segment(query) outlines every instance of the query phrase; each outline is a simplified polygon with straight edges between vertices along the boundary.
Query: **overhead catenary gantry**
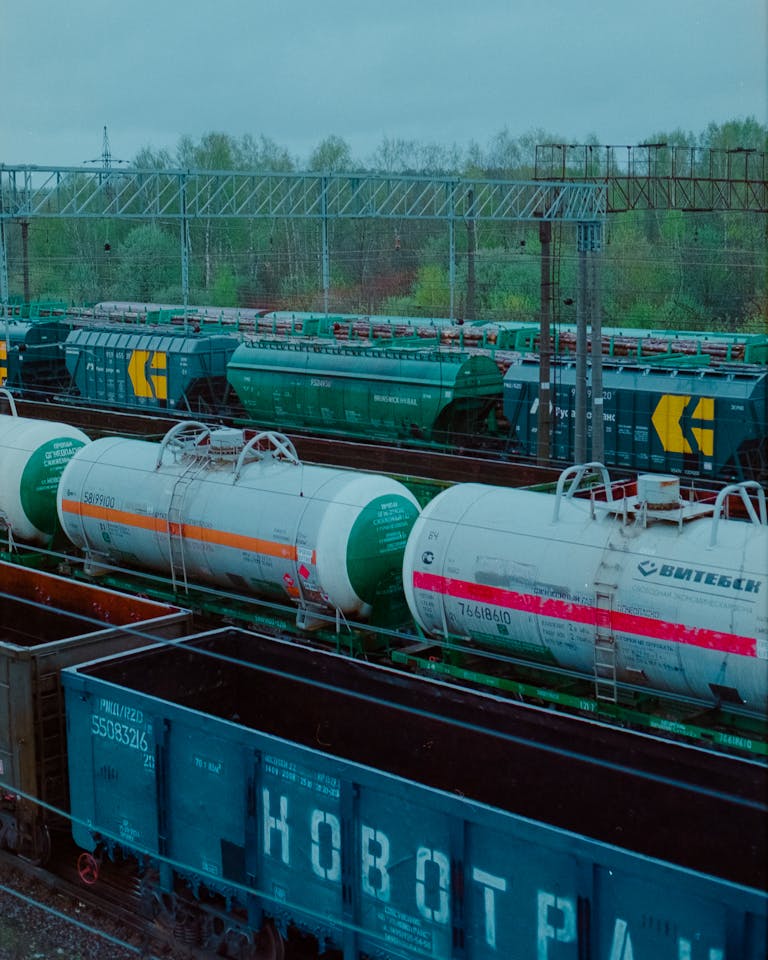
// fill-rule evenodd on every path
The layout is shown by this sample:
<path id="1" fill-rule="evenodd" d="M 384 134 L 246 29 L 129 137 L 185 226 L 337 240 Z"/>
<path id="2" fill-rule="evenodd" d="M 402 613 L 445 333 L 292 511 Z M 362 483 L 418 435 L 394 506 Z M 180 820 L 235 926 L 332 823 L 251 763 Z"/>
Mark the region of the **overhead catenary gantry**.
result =
<path id="1" fill-rule="evenodd" d="M 714 149 L 652 143 L 633 146 L 550 144 L 536 146 L 534 181 L 346 173 L 273 173 L 228 171 L 111 169 L 106 145 L 101 168 L 0 165 L 0 305 L 8 306 L 6 222 L 20 222 L 24 244 L 30 219 L 57 218 L 178 219 L 180 226 L 181 275 L 184 304 L 188 303 L 189 221 L 199 219 L 309 219 L 321 222 L 324 305 L 327 313 L 330 287 L 329 222 L 336 219 L 438 220 L 448 223 L 450 317 L 455 307 L 456 223 L 465 222 L 468 233 L 468 304 L 470 316 L 475 224 L 483 221 L 538 222 L 541 245 L 541 358 L 539 432 L 539 459 L 548 458 L 551 414 L 549 335 L 552 293 L 551 225 L 556 221 L 576 223 L 579 264 L 576 298 L 577 327 L 576 452 L 586 455 L 586 328 L 591 324 L 593 347 L 592 459 L 599 459 L 602 451 L 601 363 L 593 348 L 600 335 L 597 264 L 607 214 L 634 209 L 675 209 L 686 212 L 723 211 L 768 212 L 767 154 L 750 148 Z"/>
<path id="2" fill-rule="evenodd" d="M 186 223 L 198 219 L 315 219 L 324 226 L 323 277 L 328 278 L 327 222 L 337 219 L 445 220 L 449 226 L 450 264 L 455 264 L 455 223 L 481 221 L 603 223 L 606 214 L 605 187 L 593 184 L 565 184 L 554 181 L 523 181 L 356 174 L 287 173 L 181 170 L 144 170 L 0 165 L 0 222 L 23 221 L 40 218 L 85 218 L 179 220 L 183 278 L 188 254 Z M 2 300 L 7 297 L 7 272 L 0 279 Z M 456 285 L 451 266 L 451 292 Z"/>
<path id="3" fill-rule="evenodd" d="M 448 226 L 450 317 L 455 315 L 456 224 L 463 222 L 473 227 L 479 222 L 538 222 L 543 254 L 542 261 L 540 450 L 546 460 L 550 434 L 550 362 L 551 272 L 550 238 L 552 222 L 573 223 L 599 239 L 606 215 L 606 187 L 598 184 L 389 175 L 179 170 L 154 170 L 0 165 L 0 300 L 5 308 L 9 298 L 6 247 L 6 223 L 16 221 L 24 224 L 33 219 L 112 219 L 179 220 L 182 288 L 185 307 L 188 303 L 189 267 L 189 221 L 201 219 L 307 219 L 321 222 L 324 305 L 328 311 L 330 280 L 329 222 L 338 219 L 380 219 L 444 221 Z M 577 290 L 577 304 L 586 298 L 593 285 Z M 599 241 L 584 249 L 599 251 Z M 586 318 L 590 312 L 586 307 L 579 313 Z"/>
<path id="4" fill-rule="evenodd" d="M 714 148 L 656 142 L 633 145 L 562 144 L 554 143 L 536 145 L 534 179 L 546 181 L 600 183 L 607 187 L 607 214 L 647 209 L 672 210 L 689 213 L 718 212 L 768 213 L 768 153 L 749 147 Z"/>

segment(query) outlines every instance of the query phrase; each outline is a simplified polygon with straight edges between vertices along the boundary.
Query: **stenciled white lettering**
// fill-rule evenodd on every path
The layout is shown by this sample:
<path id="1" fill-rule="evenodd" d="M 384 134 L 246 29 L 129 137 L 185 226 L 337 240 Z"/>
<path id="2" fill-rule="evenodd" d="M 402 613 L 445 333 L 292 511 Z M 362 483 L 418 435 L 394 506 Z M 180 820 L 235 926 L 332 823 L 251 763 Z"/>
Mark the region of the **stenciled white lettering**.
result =
<path id="1" fill-rule="evenodd" d="M 545 891 L 539 891 L 537 896 L 538 908 L 537 943 L 537 960 L 548 960 L 548 944 L 553 940 L 563 943 L 574 942 L 576 938 L 576 909 L 574 900 L 570 898 L 559 897 Z"/>
<path id="2" fill-rule="evenodd" d="M 341 828 L 339 819 L 331 813 L 316 809 L 311 813 L 311 860 L 313 872 L 319 877 L 332 882 L 338 882 L 341 878 Z M 323 863 L 330 864 L 325 867 Z"/>
<path id="3" fill-rule="evenodd" d="M 279 799 L 279 806 L 280 810 L 279 817 L 275 817 L 270 814 L 270 790 L 263 787 L 264 845 L 266 855 L 272 856 L 272 848 L 271 844 L 273 831 L 279 831 L 281 843 L 280 855 L 283 863 L 290 864 L 290 852 L 289 848 L 290 830 L 287 820 L 288 810 L 288 798 L 282 794 Z"/>
<path id="4" fill-rule="evenodd" d="M 389 873 L 387 867 L 389 862 L 390 848 L 389 838 L 384 833 L 366 825 L 361 825 L 362 851 L 362 887 L 364 892 L 383 902 L 389 902 L 391 894 Z"/>
<path id="5" fill-rule="evenodd" d="M 416 903 L 420 914 L 427 920 L 442 924 L 447 923 L 450 915 L 449 898 L 450 872 L 450 865 L 448 857 L 442 852 L 424 847 L 420 847 L 417 852 L 416 865 Z M 438 903 L 436 907 L 430 907 L 427 902 L 427 886 L 426 877 L 428 864 L 433 864 L 438 872 Z"/>
<path id="6" fill-rule="evenodd" d="M 491 874 L 477 868 L 473 868 L 472 878 L 483 887 L 485 918 L 485 932 L 486 942 L 491 948 L 496 949 L 496 891 L 503 892 L 507 891 L 507 881 L 503 878 Z"/>

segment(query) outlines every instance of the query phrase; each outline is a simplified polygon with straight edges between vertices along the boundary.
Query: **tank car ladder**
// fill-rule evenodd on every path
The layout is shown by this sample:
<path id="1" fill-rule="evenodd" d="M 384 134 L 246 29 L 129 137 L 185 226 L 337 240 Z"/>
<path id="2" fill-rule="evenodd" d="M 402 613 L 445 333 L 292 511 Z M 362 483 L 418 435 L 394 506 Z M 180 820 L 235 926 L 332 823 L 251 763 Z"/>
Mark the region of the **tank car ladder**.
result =
<path id="1" fill-rule="evenodd" d="M 187 465 L 176 477 L 169 502 L 166 520 L 167 525 L 168 551 L 172 585 L 175 593 L 181 586 L 188 593 L 188 582 L 184 552 L 183 519 L 182 508 L 188 487 L 198 474 L 204 470 L 210 454 L 206 444 L 212 432 L 209 426 L 195 421 L 182 421 L 170 429 L 163 439 L 159 447 L 155 468 L 158 471 L 162 465 L 166 452 L 170 450 L 176 455 L 177 461 L 179 457 L 189 458 Z"/>
<path id="2" fill-rule="evenodd" d="M 613 629 L 613 602 L 618 583 L 618 575 L 620 564 L 609 560 L 610 552 L 616 550 L 609 535 L 593 583 L 595 591 L 595 627 L 593 651 L 593 669 L 595 697 L 598 701 L 618 703 L 617 658 L 617 644 Z M 606 467 L 600 462 L 594 461 L 589 463 L 577 464 L 563 471 L 558 479 L 553 520 L 558 522 L 561 500 L 572 498 L 578 490 L 582 481 L 591 474 L 600 476 L 607 498 L 603 506 L 614 512 L 622 512 L 627 523 L 627 510 L 626 497 L 614 499 L 610 478 Z M 593 490 L 590 509 L 594 519 L 596 508 Z"/>
<path id="3" fill-rule="evenodd" d="M 595 694 L 597 700 L 618 703 L 617 671 L 617 646 L 612 626 L 613 594 L 609 584 L 596 584 L 595 603 L 596 615 L 594 645 L 594 672 Z"/>
<path id="4" fill-rule="evenodd" d="M 609 538 L 595 576 L 595 629 L 593 655 L 593 665 L 595 689 L 595 696 L 598 701 L 618 703 L 617 665 L 617 644 L 613 629 L 613 620 L 614 598 L 617 585 L 619 562 L 610 562 L 610 553 L 616 549 Z"/>
<path id="5" fill-rule="evenodd" d="M 172 584 L 174 592 L 181 589 L 188 593 L 188 582 L 184 552 L 183 517 L 183 504 L 189 485 L 199 471 L 200 463 L 193 460 L 177 478 L 174 484 L 168 508 L 167 523 L 169 558 Z"/>

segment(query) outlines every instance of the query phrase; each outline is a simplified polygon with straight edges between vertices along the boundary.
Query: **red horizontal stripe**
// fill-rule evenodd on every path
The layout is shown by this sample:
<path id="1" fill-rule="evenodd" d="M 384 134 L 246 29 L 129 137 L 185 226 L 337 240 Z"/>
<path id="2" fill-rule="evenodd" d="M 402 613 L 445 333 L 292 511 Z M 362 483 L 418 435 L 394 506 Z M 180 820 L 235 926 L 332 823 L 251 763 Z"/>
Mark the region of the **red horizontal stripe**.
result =
<path id="1" fill-rule="evenodd" d="M 414 571 L 413 588 L 456 598 L 536 615 L 596 626 L 598 613 L 597 606 L 538 596 L 441 576 L 429 573 Z M 667 642 L 680 643 L 724 652 L 756 657 L 756 642 L 754 638 L 703 628 L 697 628 L 653 618 L 612 611 L 610 615 L 610 626 L 614 632 L 636 635 Z M 606 612 L 600 609 L 600 615 L 605 616 Z"/>

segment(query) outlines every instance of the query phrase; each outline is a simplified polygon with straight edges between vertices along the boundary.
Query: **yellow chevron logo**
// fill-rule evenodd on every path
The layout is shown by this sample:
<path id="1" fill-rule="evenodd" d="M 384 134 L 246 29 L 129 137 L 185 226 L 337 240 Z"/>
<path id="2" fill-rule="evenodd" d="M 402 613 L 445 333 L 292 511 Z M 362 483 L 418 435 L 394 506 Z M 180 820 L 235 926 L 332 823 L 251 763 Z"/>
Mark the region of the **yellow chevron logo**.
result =
<path id="1" fill-rule="evenodd" d="M 711 457 L 714 453 L 714 398 L 708 397 L 699 399 L 692 413 L 686 414 L 693 398 L 681 395 L 662 395 L 652 415 L 652 423 L 663 449 L 670 453 L 695 453 L 686 431 L 695 442 L 701 455 Z"/>
<path id="2" fill-rule="evenodd" d="M 714 452 L 714 429 L 691 425 L 691 431 L 696 439 L 701 453 L 705 456 L 713 456 Z M 692 420 L 714 423 L 714 398 L 701 398 L 692 415 Z"/>
<path id="3" fill-rule="evenodd" d="M 167 400 L 167 353 L 159 351 L 133 350 L 128 365 L 128 375 L 136 397 L 161 400 Z"/>

